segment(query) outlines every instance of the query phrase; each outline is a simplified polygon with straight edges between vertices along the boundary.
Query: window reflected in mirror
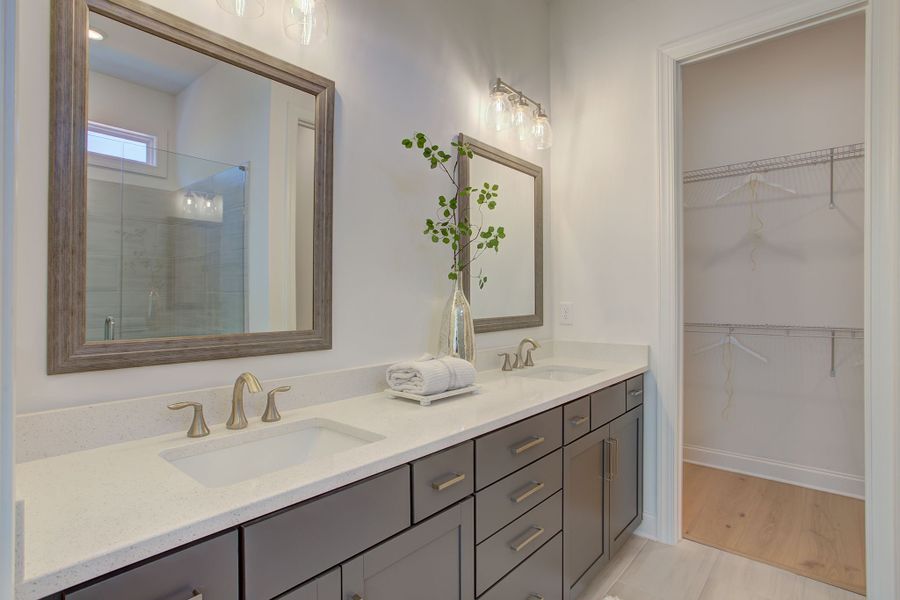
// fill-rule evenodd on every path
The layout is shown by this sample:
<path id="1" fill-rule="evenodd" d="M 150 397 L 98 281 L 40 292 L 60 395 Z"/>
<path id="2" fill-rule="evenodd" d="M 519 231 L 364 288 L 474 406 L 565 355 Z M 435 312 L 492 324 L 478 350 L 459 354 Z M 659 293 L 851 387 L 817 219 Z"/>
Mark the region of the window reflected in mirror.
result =
<path id="1" fill-rule="evenodd" d="M 313 329 L 313 309 L 316 101 L 314 96 L 92 12 L 89 26 L 102 34 L 89 42 L 87 153 L 87 232 L 86 337 L 88 342 Z"/>

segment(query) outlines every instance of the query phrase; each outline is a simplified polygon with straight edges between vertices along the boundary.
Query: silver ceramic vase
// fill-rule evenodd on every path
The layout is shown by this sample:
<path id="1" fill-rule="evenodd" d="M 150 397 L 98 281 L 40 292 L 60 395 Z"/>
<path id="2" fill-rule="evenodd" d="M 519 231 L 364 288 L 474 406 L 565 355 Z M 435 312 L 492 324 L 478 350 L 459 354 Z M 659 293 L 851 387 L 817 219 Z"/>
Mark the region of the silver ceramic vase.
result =
<path id="1" fill-rule="evenodd" d="M 474 323 L 470 305 L 465 295 L 462 285 L 458 277 L 456 281 L 443 313 L 439 341 L 438 352 L 440 356 L 452 356 L 461 358 L 475 364 L 475 340 Z"/>

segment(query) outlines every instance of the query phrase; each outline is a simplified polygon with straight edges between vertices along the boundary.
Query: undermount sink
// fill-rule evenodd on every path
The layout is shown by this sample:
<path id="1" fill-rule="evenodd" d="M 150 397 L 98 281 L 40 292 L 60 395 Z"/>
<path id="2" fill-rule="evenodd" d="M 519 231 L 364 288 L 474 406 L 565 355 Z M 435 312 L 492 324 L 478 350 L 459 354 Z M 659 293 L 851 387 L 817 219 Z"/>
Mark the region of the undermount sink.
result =
<path id="1" fill-rule="evenodd" d="M 550 365 L 532 368 L 529 368 L 516 374 L 521 377 L 564 382 L 573 381 L 587 376 L 599 374 L 602 370 L 598 369 L 566 366 L 555 366 Z"/>
<path id="2" fill-rule="evenodd" d="M 384 436 L 331 420 L 315 418 L 279 425 L 270 426 L 219 438 L 213 438 L 162 452 L 161 457 L 204 486 L 212 488 L 229 485 L 251 479 L 382 440 Z"/>

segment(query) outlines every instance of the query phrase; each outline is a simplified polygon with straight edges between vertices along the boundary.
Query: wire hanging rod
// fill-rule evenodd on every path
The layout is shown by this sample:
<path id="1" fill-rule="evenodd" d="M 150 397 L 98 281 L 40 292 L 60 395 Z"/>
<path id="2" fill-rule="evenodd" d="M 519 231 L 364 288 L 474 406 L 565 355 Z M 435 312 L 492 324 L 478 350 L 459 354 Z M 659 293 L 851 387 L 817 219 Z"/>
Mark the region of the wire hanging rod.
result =
<path id="1" fill-rule="evenodd" d="M 825 326 L 814 326 L 759 324 L 713 323 L 703 323 L 685 322 L 684 330 L 697 333 L 732 333 L 740 335 L 757 335 L 797 337 L 814 337 L 848 339 L 864 339 L 864 329 L 860 328 Z"/>
<path id="2" fill-rule="evenodd" d="M 771 171 L 824 163 L 863 157 L 865 153 L 865 146 L 861 143 L 801 153 L 701 169 L 683 172 L 683 183 L 691 183 L 756 173 L 765 173 Z"/>

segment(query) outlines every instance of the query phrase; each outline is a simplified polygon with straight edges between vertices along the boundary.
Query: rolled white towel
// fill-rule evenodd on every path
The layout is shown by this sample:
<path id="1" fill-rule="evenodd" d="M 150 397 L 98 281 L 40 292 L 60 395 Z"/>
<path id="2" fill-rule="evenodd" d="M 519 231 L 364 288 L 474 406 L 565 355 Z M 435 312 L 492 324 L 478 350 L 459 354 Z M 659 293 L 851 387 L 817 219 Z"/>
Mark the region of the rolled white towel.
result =
<path id="1" fill-rule="evenodd" d="M 423 395 L 432 395 L 473 385 L 476 377 L 476 371 L 473 365 L 465 360 L 453 357 L 445 357 L 437 358 L 427 354 L 416 361 L 400 362 L 389 367 L 386 374 L 387 382 L 390 388 L 399 391 Z"/>

